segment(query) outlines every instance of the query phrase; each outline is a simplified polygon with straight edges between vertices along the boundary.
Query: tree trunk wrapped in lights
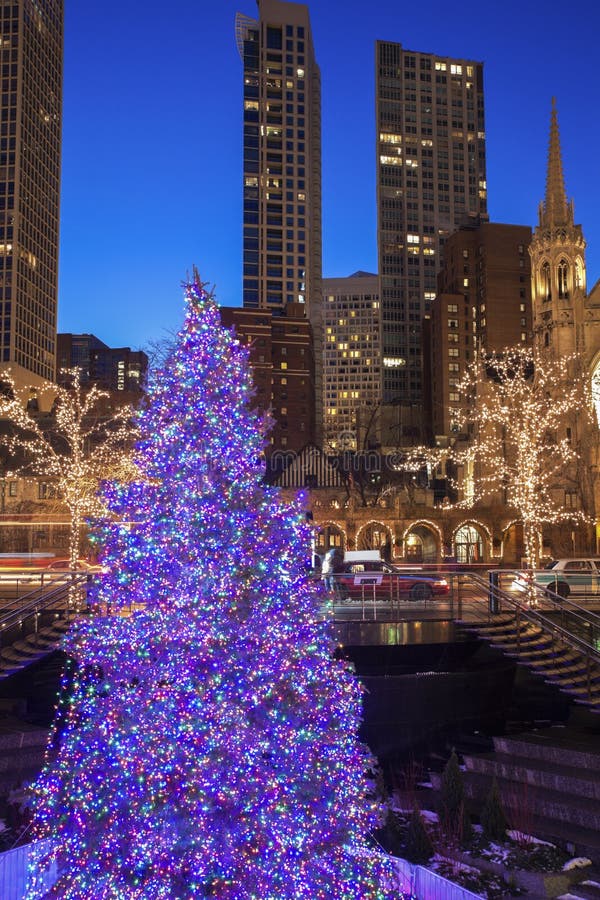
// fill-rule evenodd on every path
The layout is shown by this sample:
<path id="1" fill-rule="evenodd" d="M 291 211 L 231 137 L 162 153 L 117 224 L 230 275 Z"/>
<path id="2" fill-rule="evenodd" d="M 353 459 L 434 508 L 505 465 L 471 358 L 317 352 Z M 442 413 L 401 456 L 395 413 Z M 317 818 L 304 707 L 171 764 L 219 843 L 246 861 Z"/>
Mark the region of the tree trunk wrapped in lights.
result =
<path id="1" fill-rule="evenodd" d="M 52 852 L 34 861 L 27 900 L 44 896 L 38 873 L 55 858 L 62 873 L 55 892 L 64 900 L 187 900 L 212 897 L 221 900 L 364 900 L 388 897 L 382 861 L 370 851 L 368 836 L 379 814 L 366 777 L 372 759 L 356 738 L 361 716 L 361 689 L 347 663 L 333 660 L 334 645 L 329 623 L 323 619 L 322 596 L 307 578 L 309 537 L 301 505 L 283 505 L 277 491 L 262 484 L 263 437 L 257 414 L 251 410 L 253 392 L 247 352 L 221 324 L 215 303 L 198 282 L 187 285 L 187 315 L 172 353 L 152 380 L 149 405 L 139 418 L 142 435 L 137 458 L 144 479 L 108 490 L 107 500 L 113 524 L 107 524 L 105 559 L 109 572 L 99 590 L 100 605 L 111 603 L 113 615 L 79 624 L 64 645 L 79 663 L 71 693 L 63 698 L 64 727 L 53 732 L 56 745 L 37 784 L 36 836 L 51 838 Z"/>

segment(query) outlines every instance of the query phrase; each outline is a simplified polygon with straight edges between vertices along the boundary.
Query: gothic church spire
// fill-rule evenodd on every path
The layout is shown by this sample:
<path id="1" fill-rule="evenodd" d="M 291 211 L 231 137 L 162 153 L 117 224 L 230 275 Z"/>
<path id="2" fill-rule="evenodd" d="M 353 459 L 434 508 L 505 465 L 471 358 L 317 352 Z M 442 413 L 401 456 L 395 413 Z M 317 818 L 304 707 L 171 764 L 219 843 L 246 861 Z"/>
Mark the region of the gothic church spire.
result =
<path id="1" fill-rule="evenodd" d="M 573 205 L 567 201 L 563 172 L 560 143 L 556 104 L 556 100 L 552 97 L 552 104 L 545 199 L 540 206 L 540 227 L 550 229 L 562 226 L 573 225 Z"/>

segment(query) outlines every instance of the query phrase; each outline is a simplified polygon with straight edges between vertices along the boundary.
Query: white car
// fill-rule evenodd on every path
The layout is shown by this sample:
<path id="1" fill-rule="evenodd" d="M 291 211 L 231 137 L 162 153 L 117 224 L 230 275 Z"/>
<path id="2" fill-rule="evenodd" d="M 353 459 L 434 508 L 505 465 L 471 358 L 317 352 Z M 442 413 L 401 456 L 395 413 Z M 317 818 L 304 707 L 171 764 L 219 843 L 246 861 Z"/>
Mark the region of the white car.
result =
<path id="1" fill-rule="evenodd" d="M 547 591 L 549 595 L 556 595 L 563 598 L 568 598 L 571 594 L 580 596 L 595 595 L 600 594 L 600 558 L 587 557 L 589 558 L 569 558 L 554 560 L 549 563 L 541 570 L 534 570 L 532 574 L 535 585 Z M 519 591 L 526 591 L 528 584 L 528 573 L 523 573 L 513 583 L 513 588 Z"/>

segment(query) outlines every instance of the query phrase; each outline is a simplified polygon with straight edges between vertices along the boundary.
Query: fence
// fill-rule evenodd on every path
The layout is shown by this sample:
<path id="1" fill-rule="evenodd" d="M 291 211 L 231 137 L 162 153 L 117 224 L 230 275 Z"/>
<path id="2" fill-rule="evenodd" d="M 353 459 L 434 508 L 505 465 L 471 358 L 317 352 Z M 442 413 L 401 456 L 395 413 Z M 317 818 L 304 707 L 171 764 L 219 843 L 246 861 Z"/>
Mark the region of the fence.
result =
<path id="1" fill-rule="evenodd" d="M 449 881 L 431 870 L 418 865 L 413 865 L 400 857 L 392 857 L 395 879 L 392 888 L 397 891 L 397 896 L 410 896 L 415 897 L 419 900 L 480 900 L 481 896 L 473 893 L 462 887 Z"/>
<path id="2" fill-rule="evenodd" d="M 401 858 L 393 857 L 394 879 L 392 889 L 397 892 L 396 896 L 410 895 L 422 900 L 479 900 L 480 896 L 468 891 L 421 866 L 413 865 Z M 40 853 L 46 841 L 24 845 L 0 854 L 0 897 L 4 900 L 22 900 L 25 893 L 29 860 L 34 848 Z M 56 865 L 46 875 L 45 889 L 50 890 L 57 878 Z"/>
<path id="3" fill-rule="evenodd" d="M 25 892 L 29 862 L 34 846 L 38 852 L 42 850 L 46 841 L 23 845 L 0 854 L 0 897 L 4 900 L 22 900 Z M 54 865 L 46 875 L 44 887 L 49 890 L 56 881 L 57 873 Z"/>

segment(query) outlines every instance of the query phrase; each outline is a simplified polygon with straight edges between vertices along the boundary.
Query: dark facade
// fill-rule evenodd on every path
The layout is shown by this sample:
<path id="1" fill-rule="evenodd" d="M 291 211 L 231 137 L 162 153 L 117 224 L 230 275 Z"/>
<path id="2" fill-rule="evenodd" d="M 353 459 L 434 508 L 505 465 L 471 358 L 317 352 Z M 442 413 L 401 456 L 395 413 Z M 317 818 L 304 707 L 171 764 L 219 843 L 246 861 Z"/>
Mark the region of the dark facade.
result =
<path id="1" fill-rule="evenodd" d="M 531 238 L 531 227 L 525 226 L 484 222 L 478 225 L 462 227 L 449 238 L 444 248 L 444 266 L 438 276 L 438 294 L 432 308 L 431 331 L 431 375 L 433 434 L 439 437 L 453 433 L 453 410 L 458 405 L 458 382 L 479 348 L 489 351 L 500 351 L 505 347 L 532 343 L 531 296 L 531 267 L 528 249 Z"/>
<path id="2" fill-rule="evenodd" d="M 378 220 L 378 242 L 381 306 L 383 399 L 411 405 L 423 403 L 421 326 L 424 317 L 429 311 L 437 290 L 436 278 L 444 246 L 451 233 L 461 224 L 487 215 L 486 154 L 482 63 L 405 50 L 400 43 L 376 42 L 376 113 Z"/>
<path id="3" fill-rule="evenodd" d="M 273 426 L 268 436 L 267 455 L 272 455 L 276 450 L 294 454 L 314 439 L 314 393 L 311 331 L 302 306 L 291 304 L 286 307 L 285 315 L 274 316 L 269 310 L 253 310 L 225 307 L 220 308 L 223 325 L 234 329 L 241 343 L 250 345 L 250 361 L 255 383 L 257 405 L 263 411 L 271 410 Z"/>
<path id="4" fill-rule="evenodd" d="M 16 383 L 37 384 L 55 377 L 62 104 L 63 0 L 12 0 L 0 3 L 0 54 L 3 72 L 3 86 L 0 98 L 0 291 L 1 357 L 3 363 L 10 363 Z"/>
<path id="5" fill-rule="evenodd" d="M 64 383 L 69 380 L 60 371 L 64 369 L 80 368 L 81 372 L 81 384 L 95 384 L 112 392 L 138 394 L 142 391 L 145 385 L 148 366 L 148 356 L 142 351 L 133 351 L 129 348 L 110 348 L 92 334 L 80 334 L 62 333 L 57 335 L 57 383 Z"/>

